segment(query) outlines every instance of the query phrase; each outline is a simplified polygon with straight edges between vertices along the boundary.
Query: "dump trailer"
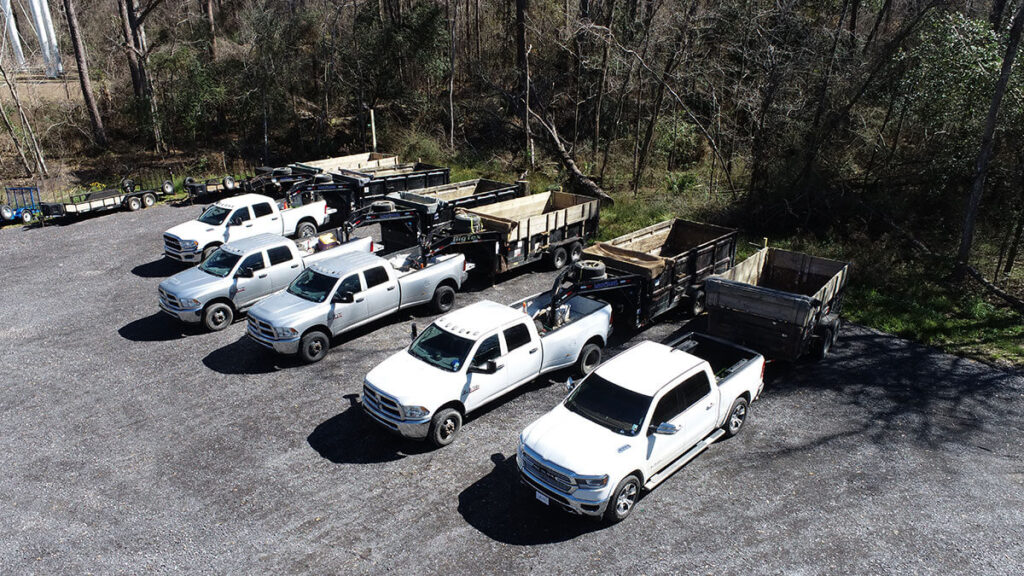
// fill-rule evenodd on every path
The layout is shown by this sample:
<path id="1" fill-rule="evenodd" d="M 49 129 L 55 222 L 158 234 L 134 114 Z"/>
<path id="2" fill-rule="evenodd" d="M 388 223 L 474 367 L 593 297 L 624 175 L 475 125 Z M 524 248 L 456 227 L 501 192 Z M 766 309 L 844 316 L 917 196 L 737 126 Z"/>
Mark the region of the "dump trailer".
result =
<path id="1" fill-rule="evenodd" d="M 294 187 L 296 191 L 316 190 L 328 201 L 328 205 L 336 209 L 341 217 L 346 217 L 355 210 L 369 205 L 373 202 L 384 199 L 387 194 L 401 191 L 416 190 L 450 183 L 450 169 L 443 167 L 418 162 L 379 166 L 375 168 L 357 169 L 340 169 L 320 174 Z"/>
<path id="2" fill-rule="evenodd" d="M 173 194 L 173 184 L 169 181 L 164 181 L 159 188 L 151 189 L 142 189 L 129 179 L 124 179 L 120 188 L 105 189 L 101 191 L 85 193 L 71 196 L 68 202 L 42 203 L 40 206 L 44 215 L 48 217 L 57 217 L 74 216 L 89 213 L 112 210 L 123 208 L 132 211 L 150 207 L 155 204 L 160 197 Z"/>
<path id="3" fill-rule="evenodd" d="M 800 253 L 766 247 L 724 273 L 710 277 L 705 281 L 708 315 L 708 332 L 715 336 L 746 345 L 772 359 L 793 361 L 808 353 L 819 359 L 827 355 L 838 337 L 841 325 L 840 315 L 850 264 Z"/>

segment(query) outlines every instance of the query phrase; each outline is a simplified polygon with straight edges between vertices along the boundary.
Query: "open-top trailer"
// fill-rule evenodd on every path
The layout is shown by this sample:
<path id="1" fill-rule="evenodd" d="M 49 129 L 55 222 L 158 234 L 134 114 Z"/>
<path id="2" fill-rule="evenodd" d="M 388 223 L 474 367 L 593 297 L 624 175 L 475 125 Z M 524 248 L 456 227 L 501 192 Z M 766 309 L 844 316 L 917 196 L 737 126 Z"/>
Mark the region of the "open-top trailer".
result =
<path id="1" fill-rule="evenodd" d="M 159 198 L 173 193 L 173 185 L 170 180 L 165 180 L 159 188 L 151 189 L 142 189 L 129 179 L 124 179 L 120 188 L 113 188 L 95 192 L 89 192 L 71 196 L 68 202 L 42 203 L 41 208 L 44 215 L 48 217 L 57 217 L 74 216 L 88 213 L 112 210 L 122 208 L 132 211 L 153 206 Z"/>

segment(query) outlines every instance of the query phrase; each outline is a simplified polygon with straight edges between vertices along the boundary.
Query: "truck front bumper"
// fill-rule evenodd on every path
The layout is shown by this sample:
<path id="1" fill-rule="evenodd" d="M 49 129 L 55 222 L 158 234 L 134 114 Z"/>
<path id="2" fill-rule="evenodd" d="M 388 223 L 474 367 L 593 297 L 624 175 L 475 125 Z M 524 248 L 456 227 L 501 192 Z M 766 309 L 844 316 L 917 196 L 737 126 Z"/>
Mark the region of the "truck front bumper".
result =
<path id="1" fill-rule="evenodd" d="M 429 432 L 431 420 L 430 418 L 419 420 L 398 420 L 382 412 L 378 406 L 374 404 L 372 398 L 368 401 L 364 392 L 361 404 L 364 411 L 370 418 L 380 425 L 392 432 L 407 438 L 416 439 L 422 439 L 426 438 Z"/>
<path id="2" fill-rule="evenodd" d="M 250 323 L 246 333 L 248 337 L 257 343 L 280 354 L 289 355 L 298 354 L 300 337 L 277 340 L 268 338 L 260 334 L 256 333 Z"/>
<path id="3" fill-rule="evenodd" d="M 160 298 L 159 303 L 159 307 L 161 311 L 183 322 L 192 324 L 199 323 L 202 317 L 202 308 L 197 308 L 183 309 L 173 307 Z"/>
<path id="4" fill-rule="evenodd" d="M 517 464 L 519 468 L 521 483 L 528 488 L 547 497 L 548 501 L 546 504 L 558 507 L 569 513 L 576 515 L 598 517 L 602 516 L 609 505 L 612 489 L 608 487 L 598 490 L 576 490 L 572 495 L 553 487 L 529 470 L 524 469 L 524 460 L 521 451 L 517 455 Z"/>
<path id="5" fill-rule="evenodd" d="M 176 251 L 165 247 L 164 253 L 166 257 L 180 262 L 191 263 L 199 263 L 202 259 L 202 253 L 200 252 Z"/>

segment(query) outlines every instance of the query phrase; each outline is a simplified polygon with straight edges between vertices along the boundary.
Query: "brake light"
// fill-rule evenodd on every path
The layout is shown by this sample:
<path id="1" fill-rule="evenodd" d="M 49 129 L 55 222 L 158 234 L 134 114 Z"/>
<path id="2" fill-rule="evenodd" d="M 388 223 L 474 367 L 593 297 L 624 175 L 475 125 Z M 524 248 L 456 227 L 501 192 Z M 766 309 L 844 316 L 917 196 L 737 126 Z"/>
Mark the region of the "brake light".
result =
<path id="1" fill-rule="evenodd" d="M 609 313 L 609 325 L 612 325 L 613 323 L 614 313 L 614 309 L 611 309 Z"/>
<path id="2" fill-rule="evenodd" d="M 370 250 L 371 253 L 374 252 L 374 243 L 371 239 Z"/>
<path id="3" fill-rule="evenodd" d="M 462 265 L 462 268 L 465 273 L 466 270 L 466 262 L 464 258 Z"/>
<path id="4" fill-rule="evenodd" d="M 765 361 L 762 362 L 761 375 L 761 379 L 763 382 L 765 373 L 767 362 Z"/>

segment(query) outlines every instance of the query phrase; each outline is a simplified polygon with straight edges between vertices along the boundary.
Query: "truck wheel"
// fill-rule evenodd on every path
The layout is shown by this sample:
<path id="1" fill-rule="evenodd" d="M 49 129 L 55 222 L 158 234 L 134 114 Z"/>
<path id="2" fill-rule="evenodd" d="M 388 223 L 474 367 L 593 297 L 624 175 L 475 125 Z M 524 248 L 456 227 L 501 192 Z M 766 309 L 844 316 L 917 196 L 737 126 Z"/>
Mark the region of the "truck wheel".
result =
<path id="1" fill-rule="evenodd" d="M 437 447 L 444 447 L 451 443 L 461 428 L 462 422 L 462 417 L 458 410 L 451 408 L 440 410 L 432 420 L 429 435 L 430 441 Z"/>
<path id="2" fill-rule="evenodd" d="M 28 224 L 33 220 L 33 215 L 31 211 L 25 208 L 21 214 L 21 219 L 24 224 Z"/>
<path id="3" fill-rule="evenodd" d="M 622 480 L 614 492 L 610 500 L 604 516 L 605 520 L 610 523 L 616 523 L 625 519 L 631 512 L 639 499 L 641 491 L 640 481 L 635 475 L 631 474 Z"/>
<path id="4" fill-rule="evenodd" d="M 154 194 L 150 193 L 147 193 L 142 196 L 142 202 L 144 207 L 148 208 L 153 206 L 156 202 L 156 198 Z"/>
<path id="5" fill-rule="evenodd" d="M 133 196 L 128 198 L 125 202 L 125 204 L 129 211 L 135 212 L 142 208 L 142 201 L 137 197 Z"/>
<path id="6" fill-rule="evenodd" d="M 693 317 L 697 317 L 705 311 L 706 301 L 706 295 L 703 289 L 699 289 L 692 292 L 690 297 L 691 299 L 691 313 Z"/>
<path id="7" fill-rule="evenodd" d="M 582 257 L 583 251 L 582 245 L 578 242 L 572 244 L 569 253 L 570 260 L 574 263 L 579 261 Z"/>
<path id="8" fill-rule="evenodd" d="M 317 228 L 313 223 L 307 222 L 300 222 L 297 228 L 297 235 L 301 238 L 306 238 L 313 237 L 317 232 Z"/>
<path id="9" fill-rule="evenodd" d="M 560 270 L 565 267 L 569 260 L 569 256 L 565 248 L 560 246 L 556 248 L 551 252 L 550 259 L 551 265 L 554 270 Z"/>
<path id="10" fill-rule="evenodd" d="M 202 261 L 207 260 L 219 247 L 219 245 L 211 245 L 206 247 L 203 251 L 202 256 Z"/>
<path id="11" fill-rule="evenodd" d="M 729 414 L 723 428 L 726 438 L 730 438 L 736 435 L 742 427 L 747 417 L 749 404 L 745 397 L 740 397 L 735 400 L 730 409 Z"/>
<path id="12" fill-rule="evenodd" d="M 4 204 L 0 206 L 0 216 L 4 220 L 9 220 L 7 221 L 13 220 L 14 216 L 13 211 L 8 205 Z"/>
<path id="13" fill-rule="evenodd" d="M 455 301 L 455 289 L 448 284 L 439 286 L 435 290 L 431 305 L 432 309 L 438 313 L 445 313 L 452 309 Z"/>
<path id="14" fill-rule="evenodd" d="M 578 374 L 584 377 L 591 373 L 601 363 L 602 353 L 601 347 L 597 343 L 590 342 L 585 345 L 581 351 L 575 367 Z"/>
<path id="15" fill-rule="evenodd" d="M 209 331 L 214 332 L 222 330 L 227 327 L 233 322 L 234 316 L 234 310 L 228 305 L 222 302 L 218 302 L 208 305 L 204 310 L 202 319 L 204 325 Z"/>
<path id="16" fill-rule="evenodd" d="M 330 341 L 328 336 L 324 333 L 320 331 L 312 331 L 301 338 L 299 351 L 300 355 L 305 362 L 310 363 L 314 363 L 323 359 L 330 347 Z"/>

